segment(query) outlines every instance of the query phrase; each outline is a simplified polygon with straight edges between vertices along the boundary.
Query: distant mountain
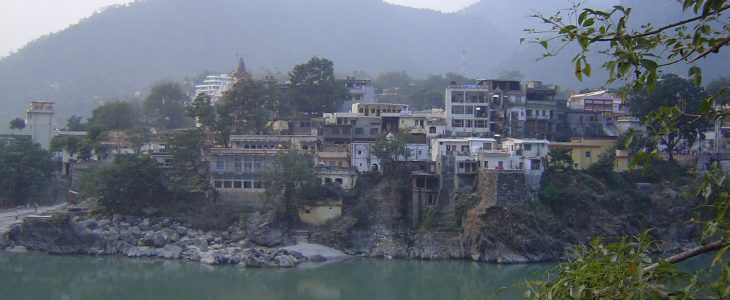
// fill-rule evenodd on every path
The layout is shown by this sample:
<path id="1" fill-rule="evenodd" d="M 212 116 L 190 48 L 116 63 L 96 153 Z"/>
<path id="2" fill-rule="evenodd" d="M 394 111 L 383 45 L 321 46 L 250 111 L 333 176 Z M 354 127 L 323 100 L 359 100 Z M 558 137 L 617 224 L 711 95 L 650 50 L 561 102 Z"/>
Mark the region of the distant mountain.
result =
<path id="1" fill-rule="evenodd" d="M 242 55 L 253 72 L 268 70 L 285 74 L 294 66 L 315 55 L 333 60 L 338 73 L 360 70 L 376 76 L 380 71 L 403 70 L 415 75 L 437 74 L 460 71 L 463 48 L 480 56 L 469 59 L 475 75 L 498 64 L 498 57 L 505 57 L 510 50 L 503 47 L 496 47 L 493 41 L 506 39 L 481 18 L 397 6 L 373 0 L 148 0 L 107 9 L 63 31 L 40 38 L 0 61 L 0 102 L 5 108 L 0 114 L 0 120 L 9 120 L 15 116 L 20 116 L 27 101 L 37 99 L 56 101 L 60 119 L 72 113 L 87 113 L 103 99 L 128 97 L 161 79 L 180 79 L 194 76 L 206 70 L 229 71 L 235 66 L 237 55 Z"/>
<path id="2" fill-rule="evenodd" d="M 541 51 L 536 45 L 519 45 L 522 29 L 539 25 L 529 15 L 537 11 L 548 13 L 570 6 L 568 0 L 527 0 L 521 1 L 483 0 L 459 12 L 448 14 L 393 5 L 377 0 L 143 0 L 129 5 L 108 8 L 63 31 L 37 39 L 15 53 L 0 60 L 0 123 L 21 115 L 28 100 L 49 100 L 57 102 L 59 124 L 72 113 L 86 115 L 103 100 L 130 97 L 159 80 L 193 77 L 206 71 L 227 72 L 234 68 L 238 55 L 242 55 L 251 71 L 260 74 L 268 72 L 286 74 L 294 65 L 302 63 L 315 55 L 333 60 L 339 74 L 362 71 L 374 76 L 383 71 L 404 71 L 416 76 L 462 71 L 462 52 L 466 49 L 466 76 L 481 78 L 495 77 L 502 71 L 520 70 L 525 76 L 524 80 L 540 80 L 570 88 L 602 85 L 604 78 L 599 75 L 582 83 L 573 78 L 570 59 L 576 52 L 569 49 L 561 57 L 535 62 Z M 662 23 L 677 17 L 674 0 L 619 0 L 635 8 L 635 25 L 647 20 Z M 706 63 L 705 79 L 720 74 L 727 75 L 728 50 Z M 591 0 L 588 5 L 610 6 L 617 1 Z"/>

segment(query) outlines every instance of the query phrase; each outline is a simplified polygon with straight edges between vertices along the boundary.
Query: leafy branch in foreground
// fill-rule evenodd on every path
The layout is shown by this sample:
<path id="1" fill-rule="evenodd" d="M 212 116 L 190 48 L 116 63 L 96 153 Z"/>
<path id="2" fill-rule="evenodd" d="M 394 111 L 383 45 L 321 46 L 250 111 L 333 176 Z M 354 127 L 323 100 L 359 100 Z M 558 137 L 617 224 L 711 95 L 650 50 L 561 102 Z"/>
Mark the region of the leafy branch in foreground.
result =
<path id="1" fill-rule="evenodd" d="M 644 93 L 646 100 L 654 97 L 665 102 L 641 114 L 651 134 L 663 140 L 665 145 L 674 143 L 677 137 L 692 141 L 702 134 L 708 123 L 722 120 L 730 114 L 727 108 L 728 88 L 720 88 L 705 96 L 689 110 L 689 97 L 677 91 L 667 91 L 674 86 L 657 86 L 663 80 L 658 75 L 661 68 L 682 62 L 690 65 L 689 74 L 697 88 L 702 84 L 702 71 L 693 63 L 726 47 L 730 41 L 730 27 L 727 16 L 730 6 L 726 0 L 681 0 L 682 8 L 689 17 L 658 27 L 648 24 L 636 29 L 629 24 L 631 8 L 618 5 L 607 11 L 584 8 L 577 5 L 551 16 L 534 15 L 551 28 L 545 31 L 527 30 L 534 38 L 527 41 L 542 46 L 546 51 L 542 58 L 553 56 L 575 42 L 582 49 L 573 59 L 576 77 L 591 76 L 591 65 L 588 59 L 588 52 L 596 47 L 608 59 L 602 66 L 609 74 L 609 83 L 619 80 L 629 81 L 621 95 L 626 96 L 629 91 Z M 526 298 L 548 299 L 725 299 L 730 296 L 730 262 L 725 257 L 730 245 L 730 184 L 726 175 L 715 162 L 712 169 L 705 174 L 696 196 L 705 198 L 707 210 L 698 211 L 699 217 L 693 221 L 704 226 L 703 235 L 696 237 L 703 243 L 695 248 L 665 259 L 653 260 L 649 255 L 652 244 L 645 233 L 629 243 L 626 239 L 605 245 L 598 240 L 587 246 L 577 247 L 577 257 L 558 266 L 556 274 L 544 280 L 527 282 Z M 675 263 L 708 253 L 716 254 L 705 270 L 690 274 L 679 271 Z M 649 157 L 650 153 L 640 150 L 636 158 L 640 159 Z M 634 135 L 625 137 L 626 146 L 633 144 Z M 670 97 L 676 100 L 667 102 Z"/>

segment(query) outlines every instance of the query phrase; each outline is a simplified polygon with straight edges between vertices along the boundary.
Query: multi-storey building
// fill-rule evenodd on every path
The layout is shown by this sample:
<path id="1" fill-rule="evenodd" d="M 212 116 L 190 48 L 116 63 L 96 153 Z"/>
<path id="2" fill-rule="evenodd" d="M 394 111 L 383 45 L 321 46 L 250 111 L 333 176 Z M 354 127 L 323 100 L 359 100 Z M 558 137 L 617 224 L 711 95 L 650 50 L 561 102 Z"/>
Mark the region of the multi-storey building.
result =
<path id="1" fill-rule="evenodd" d="M 490 125 L 491 119 L 490 101 L 491 95 L 489 87 L 476 84 L 459 84 L 453 83 L 447 87 L 445 94 L 445 116 L 446 122 L 445 131 L 446 135 L 453 136 L 486 136 L 491 133 Z"/>
<path id="2" fill-rule="evenodd" d="M 344 100 L 337 112 L 349 112 L 351 109 L 353 104 L 358 103 L 376 103 L 375 93 L 375 89 L 372 85 L 370 80 L 356 79 L 352 77 L 348 77 L 342 80 L 336 80 L 341 83 L 347 87 L 349 92 L 348 98 Z"/>
<path id="3" fill-rule="evenodd" d="M 230 137 L 230 147 L 214 147 L 210 149 L 207 158 L 209 162 L 209 171 L 212 185 L 219 191 L 221 198 L 225 201 L 236 202 L 243 205 L 257 207 L 261 204 L 260 193 L 264 191 L 264 182 L 266 173 L 273 167 L 275 157 L 293 150 L 315 154 L 318 148 L 319 141 L 316 136 L 269 136 L 239 135 Z"/>
<path id="4" fill-rule="evenodd" d="M 25 121 L 26 125 L 25 131 L 30 134 L 32 141 L 41 145 L 42 148 L 48 150 L 50 145 L 50 142 L 53 136 L 53 128 L 54 102 L 38 101 L 31 101 L 26 112 L 26 117 Z"/>

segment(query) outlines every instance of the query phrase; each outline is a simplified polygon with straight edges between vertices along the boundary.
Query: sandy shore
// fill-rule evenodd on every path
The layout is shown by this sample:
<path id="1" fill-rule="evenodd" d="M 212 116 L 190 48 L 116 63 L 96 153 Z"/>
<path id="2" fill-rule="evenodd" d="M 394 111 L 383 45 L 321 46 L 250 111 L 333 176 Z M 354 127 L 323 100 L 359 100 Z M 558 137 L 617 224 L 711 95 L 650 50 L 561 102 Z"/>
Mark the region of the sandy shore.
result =
<path id="1" fill-rule="evenodd" d="M 284 249 L 291 250 L 299 252 L 308 257 L 316 255 L 320 255 L 328 259 L 343 258 L 349 256 L 339 250 L 321 245 L 301 242 L 300 242 L 295 245 L 285 247 L 281 247 Z"/>

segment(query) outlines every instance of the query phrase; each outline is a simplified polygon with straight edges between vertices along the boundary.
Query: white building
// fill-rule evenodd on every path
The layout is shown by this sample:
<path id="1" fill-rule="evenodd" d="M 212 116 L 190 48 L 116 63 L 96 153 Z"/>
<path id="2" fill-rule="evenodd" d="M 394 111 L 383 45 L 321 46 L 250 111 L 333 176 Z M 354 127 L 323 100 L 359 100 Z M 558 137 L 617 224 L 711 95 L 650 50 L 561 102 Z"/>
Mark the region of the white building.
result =
<path id="1" fill-rule="evenodd" d="M 40 144 L 42 148 L 48 150 L 50 145 L 50 142 L 53 136 L 53 126 L 52 122 L 54 114 L 54 102 L 31 101 L 26 112 L 26 117 L 25 121 L 26 125 L 25 131 L 31 135 L 31 140 L 35 143 Z"/>
<path id="2" fill-rule="evenodd" d="M 361 172 L 374 171 L 382 172 L 382 166 L 380 160 L 372 153 L 371 148 L 374 143 L 366 142 L 354 142 L 350 144 L 351 151 L 350 155 L 351 159 L 351 165 Z M 406 144 L 406 148 L 409 150 L 410 154 L 407 160 L 409 162 L 427 162 L 429 159 L 429 144 Z"/>
<path id="3" fill-rule="evenodd" d="M 480 85 L 458 84 L 453 84 L 447 87 L 445 97 L 445 110 L 446 128 L 447 134 L 454 136 L 471 136 L 484 135 L 490 132 L 490 108 L 489 103 L 490 91 L 488 87 Z"/>
<path id="4" fill-rule="evenodd" d="M 233 82 L 233 78 L 226 74 L 219 75 L 213 75 L 207 76 L 203 83 L 195 86 L 195 94 L 206 94 L 212 97 L 212 102 L 215 102 L 221 98 L 225 92 L 229 90 Z"/>
<path id="5" fill-rule="evenodd" d="M 338 112 L 349 112 L 353 104 L 358 103 L 376 103 L 375 92 L 375 88 L 371 84 L 371 80 L 362 80 L 349 77 L 343 80 L 337 80 L 341 83 L 347 87 L 349 91 L 348 98 L 344 100 L 342 104 L 338 110 Z"/>

